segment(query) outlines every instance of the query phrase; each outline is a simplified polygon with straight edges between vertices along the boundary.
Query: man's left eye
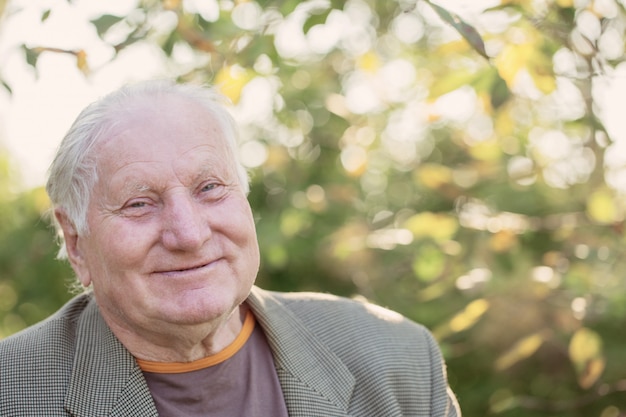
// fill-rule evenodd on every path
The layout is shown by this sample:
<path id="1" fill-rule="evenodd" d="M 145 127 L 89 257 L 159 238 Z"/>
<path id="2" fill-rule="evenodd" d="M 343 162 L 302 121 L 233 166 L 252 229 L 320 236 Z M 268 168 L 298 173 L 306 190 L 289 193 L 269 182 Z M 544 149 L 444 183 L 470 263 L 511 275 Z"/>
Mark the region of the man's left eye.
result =
<path id="1" fill-rule="evenodd" d="M 203 186 L 201 190 L 203 192 L 210 191 L 216 188 L 217 186 L 216 184 L 212 183 L 211 183 Z"/>

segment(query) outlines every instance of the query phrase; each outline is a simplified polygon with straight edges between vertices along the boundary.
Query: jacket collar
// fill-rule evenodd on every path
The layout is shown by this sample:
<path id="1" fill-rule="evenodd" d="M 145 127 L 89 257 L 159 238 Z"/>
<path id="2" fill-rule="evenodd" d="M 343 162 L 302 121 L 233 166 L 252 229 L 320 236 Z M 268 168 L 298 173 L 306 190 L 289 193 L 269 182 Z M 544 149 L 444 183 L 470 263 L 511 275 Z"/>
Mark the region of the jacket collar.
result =
<path id="1" fill-rule="evenodd" d="M 114 335 L 104 321 L 93 298 L 78 319 L 76 330 L 76 350 L 72 372 L 65 400 L 65 408 L 73 416 L 107 416 L 111 415 L 122 416 L 158 416 L 157 412 L 143 375 L 134 358 L 124 347 Z"/>
<path id="2" fill-rule="evenodd" d="M 247 301 L 264 332 L 274 356 L 275 364 L 290 417 L 317 415 L 333 417 L 346 416 L 355 381 L 354 377 L 342 361 L 313 335 L 291 311 L 286 308 L 276 296 L 257 287 L 253 287 Z M 78 319 L 76 330 L 76 354 L 64 406 L 72 416 L 137 416 L 158 416 L 156 409 L 141 370 L 132 356 L 114 335 L 104 321 L 93 298 Z"/>
<path id="3" fill-rule="evenodd" d="M 346 416 L 355 381 L 354 377 L 343 362 L 330 350 L 316 338 L 290 310 L 286 308 L 276 296 L 254 286 L 248 299 L 248 303 L 263 329 L 273 354 L 284 396 L 290 416 Z"/>

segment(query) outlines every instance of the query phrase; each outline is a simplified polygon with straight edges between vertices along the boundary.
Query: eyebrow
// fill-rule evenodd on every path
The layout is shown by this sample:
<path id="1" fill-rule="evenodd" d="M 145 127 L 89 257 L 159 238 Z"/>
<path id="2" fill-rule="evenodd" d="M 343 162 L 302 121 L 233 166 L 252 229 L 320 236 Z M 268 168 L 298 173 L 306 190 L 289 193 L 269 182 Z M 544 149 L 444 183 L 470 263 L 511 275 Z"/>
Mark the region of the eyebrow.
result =
<path id="1" fill-rule="evenodd" d="M 125 200 L 132 197 L 142 193 L 147 192 L 154 191 L 154 187 L 148 185 L 144 183 L 125 181 L 124 185 L 116 192 L 110 195 L 113 201 L 118 200 Z"/>
<path id="2" fill-rule="evenodd" d="M 132 177 L 123 179 L 125 184 L 121 188 L 119 194 L 125 198 L 133 195 L 137 193 L 149 192 L 153 191 L 158 192 L 159 189 L 166 188 L 160 181 L 157 183 L 151 183 L 148 178 L 148 182 L 136 180 Z M 215 163 L 211 164 L 211 161 L 204 161 L 200 170 L 190 176 L 190 181 L 188 185 L 195 185 L 203 181 L 208 178 L 220 178 L 225 179 L 236 174 L 229 172 L 226 176 L 222 175 L 215 175 Z"/>

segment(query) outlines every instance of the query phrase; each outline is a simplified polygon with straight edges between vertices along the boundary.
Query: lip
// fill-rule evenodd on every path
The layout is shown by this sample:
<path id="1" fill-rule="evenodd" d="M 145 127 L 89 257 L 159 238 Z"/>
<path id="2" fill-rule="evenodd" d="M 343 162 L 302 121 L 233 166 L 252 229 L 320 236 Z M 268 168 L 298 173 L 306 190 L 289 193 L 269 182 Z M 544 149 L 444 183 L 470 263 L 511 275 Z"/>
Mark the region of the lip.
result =
<path id="1" fill-rule="evenodd" d="M 153 271 L 153 274 L 171 275 L 180 274 L 191 273 L 205 269 L 210 267 L 214 265 L 222 259 L 220 258 L 205 262 L 201 262 L 196 264 L 186 265 L 176 265 L 159 268 Z"/>

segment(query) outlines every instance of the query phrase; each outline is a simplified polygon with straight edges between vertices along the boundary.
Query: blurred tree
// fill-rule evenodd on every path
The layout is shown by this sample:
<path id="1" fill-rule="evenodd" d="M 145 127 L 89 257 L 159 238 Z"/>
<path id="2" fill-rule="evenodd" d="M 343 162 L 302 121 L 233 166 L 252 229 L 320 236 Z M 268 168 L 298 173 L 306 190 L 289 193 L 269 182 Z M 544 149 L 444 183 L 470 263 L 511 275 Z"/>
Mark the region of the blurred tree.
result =
<path id="1" fill-rule="evenodd" d="M 45 191 L 41 188 L 19 193 L 14 192 L 14 178 L 6 153 L 0 153 L 0 221 L 0 299 L 0 339 L 27 326 L 44 319 L 71 297 L 68 284 L 73 285 L 72 276 L 68 265 L 57 261 L 54 256 L 57 250 L 54 231 L 48 222 L 43 219 L 49 205 Z"/>
<path id="2" fill-rule="evenodd" d="M 251 203 L 257 215 L 263 262 L 258 284 L 278 290 L 317 290 L 362 296 L 391 307 L 430 327 L 441 342 L 449 365 L 450 380 L 466 415 L 605 417 L 626 415 L 626 367 L 620 359 L 626 321 L 623 243 L 625 175 L 621 131 L 608 132 L 603 123 L 607 105 L 601 99 L 623 60 L 626 14 L 622 1 L 525 0 L 460 2 L 415 0 L 241 1 L 142 0 L 128 16 L 101 15 L 91 22 L 114 57 L 146 44 L 159 46 L 172 71 L 182 82 L 215 82 L 233 102 L 233 113 L 242 125 L 241 154 L 252 175 Z M 68 269 L 23 261 L 30 267 L 10 266 L 3 282 L 8 291 L 0 310 L 5 334 L 40 317 L 23 312 L 36 305 L 43 314 L 63 299 L 40 282 L 55 282 L 62 292 Z M 4 244 L 0 257 L 15 260 L 18 254 L 43 254 L 50 260 L 54 250 L 37 239 L 39 190 L 7 201 L 3 208 L 13 216 L 33 215 L 1 231 Z M 25 59 L 35 67 L 40 54 L 64 52 L 75 56 L 78 67 L 89 77 L 89 49 L 62 50 L 53 45 L 24 45 Z"/>

